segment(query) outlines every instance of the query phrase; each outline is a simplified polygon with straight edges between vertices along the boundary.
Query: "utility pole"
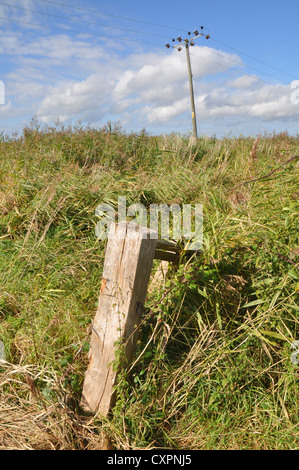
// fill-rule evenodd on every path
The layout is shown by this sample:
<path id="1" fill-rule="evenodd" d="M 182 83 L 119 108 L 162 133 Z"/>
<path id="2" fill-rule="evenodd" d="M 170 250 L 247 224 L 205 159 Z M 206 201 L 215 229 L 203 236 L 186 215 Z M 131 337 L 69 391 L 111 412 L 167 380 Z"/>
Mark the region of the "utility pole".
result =
<path id="1" fill-rule="evenodd" d="M 190 95 L 191 101 L 192 120 L 193 130 L 193 137 L 197 139 L 197 133 L 196 114 L 195 109 L 194 94 L 193 87 L 192 74 L 189 49 L 189 44 L 188 39 L 185 39 L 185 46 L 187 61 L 189 80 Z"/>
<path id="2" fill-rule="evenodd" d="M 185 38 L 184 40 L 186 53 L 188 73 L 189 79 L 190 97 L 191 101 L 191 111 L 193 131 L 193 137 L 197 140 L 197 134 L 196 113 L 195 106 L 194 95 L 191 64 L 190 58 L 189 47 L 194 45 L 194 40 L 204 35 L 207 39 L 211 38 L 209 34 L 199 33 L 197 30 L 192 33 L 195 35 L 192 39 Z M 178 37 L 177 40 L 179 43 L 179 44 L 171 47 L 170 44 L 164 45 L 168 48 L 172 47 L 177 48 L 179 52 L 183 49 L 180 45 L 182 41 L 182 37 Z M 201 26 L 201 30 L 203 30 L 204 26 Z M 189 37 L 192 32 L 188 32 Z M 176 40 L 172 39 L 174 43 Z"/>

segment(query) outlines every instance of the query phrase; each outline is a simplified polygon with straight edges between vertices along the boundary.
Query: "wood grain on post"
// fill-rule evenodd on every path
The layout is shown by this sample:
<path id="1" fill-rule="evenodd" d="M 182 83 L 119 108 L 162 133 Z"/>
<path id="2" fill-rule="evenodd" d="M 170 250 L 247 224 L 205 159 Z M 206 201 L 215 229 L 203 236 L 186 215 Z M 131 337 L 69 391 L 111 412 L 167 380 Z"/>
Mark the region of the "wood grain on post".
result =
<path id="1" fill-rule="evenodd" d="M 109 237 L 106 250 L 102 281 L 97 312 L 93 323 L 90 347 L 89 365 L 85 376 L 81 404 L 85 410 L 99 413 L 99 415 L 107 416 L 114 404 L 116 398 L 114 389 L 117 378 L 117 370 L 112 366 L 116 358 L 115 352 L 121 341 L 125 346 L 125 353 L 128 366 L 132 360 L 135 350 L 137 338 L 137 327 L 140 322 L 145 300 L 149 280 L 157 243 L 156 232 L 132 223 L 123 222 L 112 226 L 113 237 Z"/>

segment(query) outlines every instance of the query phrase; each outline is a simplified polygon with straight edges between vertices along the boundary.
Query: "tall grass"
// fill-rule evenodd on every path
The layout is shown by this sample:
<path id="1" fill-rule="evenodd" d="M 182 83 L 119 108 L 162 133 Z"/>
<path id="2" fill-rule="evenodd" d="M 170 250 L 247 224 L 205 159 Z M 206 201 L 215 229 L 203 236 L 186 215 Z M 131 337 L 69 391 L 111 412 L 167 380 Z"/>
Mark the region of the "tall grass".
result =
<path id="1" fill-rule="evenodd" d="M 7 363 L 1 365 L 0 448 L 102 448 L 129 449 L 160 447 L 186 449 L 298 449 L 298 366 L 291 363 L 292 342 L 298 339 L 298 158 L 298 138 L 286 134 L 221 139 L 200 137 L 194 144 L 185 136 L 150 136 L 146 132 L 127 134 L 117 126 L 108 125 L 101 129 L 55 127 L 47 128 L 34 123 L 25 128 L 22 136 L 14 139 L 2 138 L 0 145 L 0 340 L 4 341 Z M 199 255 L 184 258 L 176 271 L 170 268 L 165 284 L 149 291 L 135 360 L 129 372 L 124 371 L 118 382 L 118 399 L 112 416 L 108 419 L 84 415 L 79 405 L 84 375 L 87 366 L 90 325 L 95 314 L 103 265 L 105 244 L 95 238 L 95 209 L 100 202 L 116 203 L 119 195 L 125 195 L 129 204 L 140 202 L 147 206 L 152 203 L 202 203 L 204 208 L 204 251 Z M 15 420 L 23 423 L 17 431 L 13 425 Z"/>

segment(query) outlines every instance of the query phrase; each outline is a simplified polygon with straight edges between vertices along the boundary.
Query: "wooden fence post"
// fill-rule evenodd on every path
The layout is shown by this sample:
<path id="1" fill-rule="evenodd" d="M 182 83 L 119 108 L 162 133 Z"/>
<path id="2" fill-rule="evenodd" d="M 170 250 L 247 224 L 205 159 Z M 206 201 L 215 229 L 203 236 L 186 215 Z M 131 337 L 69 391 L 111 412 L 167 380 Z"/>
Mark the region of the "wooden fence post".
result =
<path id="1" fill-rule="evenodd" d="M 113 389 L 116 383 L 117 373 L 112 364 L 115 358 L 116 343 L 123 342 L 125 346 L 125 353 L 129 365 L 135 352 L 136 339 L 136 326 L 140 322 L 145 300 L 149 280 L 157 243 L 157 238 L 149 238 L 153 231 L 132 223 L 113 224 L 114 238 L 108 238 L 98 308 L 93 322 L 90 347 L 90 362 L 85 376 L 81 404 L 85 410 L 99 413 L 106 417 L 116 401 Z"/>

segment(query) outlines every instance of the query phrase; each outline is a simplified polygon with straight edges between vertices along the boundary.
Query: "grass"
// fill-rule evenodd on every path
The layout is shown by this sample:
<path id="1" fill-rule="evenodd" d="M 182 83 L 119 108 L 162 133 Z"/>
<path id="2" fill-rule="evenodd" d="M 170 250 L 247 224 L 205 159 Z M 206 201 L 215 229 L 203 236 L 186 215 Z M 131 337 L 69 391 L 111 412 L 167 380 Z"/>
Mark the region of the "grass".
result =
<path id="1" fill-rule="evenodd" d="M 299 322 L 298 311 L 298 159 L 299 139 L 286 134 L 217 139 L 201 137 L 194 144 L 185 135 L 151 136 L 145 132 L 128 134 L 118 127 L 109 125 L 101 129 L 55 127 L 46 128 L 33 121 L 18 139 L 2 137 L 0 145 L 0 340 L 4 343 L 7 362 L 0 365 L 0 449 L 137 449 L 160 448 L 183 449 L 298 449 L 298 366 L 291 363 L 292 342 L 298 339 Z M 96 310 L 104 258 L 105 243 L 95 238 L 95 209 L 99 203 L 105 202 L 116 205 L 119 194 L 126 196 L 128 204 L 177 203 L 202 203 L 204 210 L 204 249 L 202 254 L 184 259 L 176 271 L 169 271 L 165 285 L 149 291 L 134 364 L 129 373 L 123 371 L 118 384 L 118 399 L 112 416 L 106 420 L 84 415 L 79 406 L 83 380 L 88 361 L 90 326 Z"/>

